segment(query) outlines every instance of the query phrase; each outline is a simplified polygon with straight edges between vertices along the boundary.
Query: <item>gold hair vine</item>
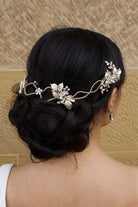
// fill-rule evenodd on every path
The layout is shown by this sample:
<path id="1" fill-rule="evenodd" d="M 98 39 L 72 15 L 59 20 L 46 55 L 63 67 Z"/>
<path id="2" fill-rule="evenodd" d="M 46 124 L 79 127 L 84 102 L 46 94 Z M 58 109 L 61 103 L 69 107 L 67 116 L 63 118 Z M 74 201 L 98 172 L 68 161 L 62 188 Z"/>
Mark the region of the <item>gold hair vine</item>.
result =
<path id="1" fill-rule="evenodd" d="M 108 68 L 108 70 L 106 70 L 104 78 L 100 80 L 97 80 L 91 87 L 89 91 L 79 91 L 77 92 L 73 95 L 69 95 L 70 88 L 67 86 L 65 86 L 65 88 L 63 83 L 58 84 L 58 85 L 55 83 L 50 84 L 50 86 L 45 87 L 47 88 L 42 89 L 39 87 L 37 87 L 38 83 L 36 81 L 32 82 L 26 84 L 26 75 L 23 80 L 20 84 L 19 94 L 21 94 L 24 90 L 24 94 L 27 96 L 34 95 L 39 95 L 42 100 L 42 93 L 44 93 L 47 89 L 51 89 L 53 97 L 53 98 L 47 100 L 47 101 L 51 101 L 57 99 L 58 99 L 57 104 L 64 104 L 67 109 L 71 110 L 72 108 L 72 103 L 76 100 L 82 99 L 86 98 L 89 94 L 94 93 L 100 89 L 102 94 L 106 91 L 107 93 L 110 86 L 110 84 L 116 83 L 119 79 L 120 80 L 121 71 L 120 67 L 118 70 L 116 67 L 112 62 L 105 61 L 106 64 Z M 26 89 L 28 85 L 33 85 L 35 89 L 35 91 L 30 93 L 27 93 Z M 80 97 L 76 97 L 79 93 L 84 94 L 84 95 Z M 94 87 L 99 83 L 100 83 L 95 90 Z"/>

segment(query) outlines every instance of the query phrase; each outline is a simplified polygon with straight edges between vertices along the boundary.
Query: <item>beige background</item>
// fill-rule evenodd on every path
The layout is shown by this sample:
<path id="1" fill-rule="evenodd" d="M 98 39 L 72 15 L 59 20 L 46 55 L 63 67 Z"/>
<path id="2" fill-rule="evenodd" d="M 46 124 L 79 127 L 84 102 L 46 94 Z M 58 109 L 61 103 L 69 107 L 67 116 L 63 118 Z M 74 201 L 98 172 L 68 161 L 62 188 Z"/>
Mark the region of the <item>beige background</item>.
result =
<path id="1" fill-rule="evenodd" d="M 24 71 L 26 67 L 26 59 L 32 47 L 39 37 L 53 27 L 60 27 L 69 26 L 87 28 L 104 34 L 113 40 L 120 48 L 122 52 L 127 73 L 127 79 L 124 87 L 122 100 L 114 121 L 109 126 L 102 130 L 101 139 L 102 146 L 107 153 L 114 158 L 124 163 L 138 165 L 138 111 L 138 102 L 137 87 L 138 71 L 136 67 L 137 63 L 136 61 L 137 57 L 136 54 L 137 18 L 136 4 L 137 0 L 71 0 L 0 0 L 0 164 L 11 162 L 18 164 L 26 162 L 29 158 L 29 151 L 25 145 L 19 138 L 16 129 L 12 126 L 8 120 L 8 112 L 10 108 L 10 104 L 13 95 L 12 90 L 12 86 L 16 83 L 21 81 L 25 73 Z"/>

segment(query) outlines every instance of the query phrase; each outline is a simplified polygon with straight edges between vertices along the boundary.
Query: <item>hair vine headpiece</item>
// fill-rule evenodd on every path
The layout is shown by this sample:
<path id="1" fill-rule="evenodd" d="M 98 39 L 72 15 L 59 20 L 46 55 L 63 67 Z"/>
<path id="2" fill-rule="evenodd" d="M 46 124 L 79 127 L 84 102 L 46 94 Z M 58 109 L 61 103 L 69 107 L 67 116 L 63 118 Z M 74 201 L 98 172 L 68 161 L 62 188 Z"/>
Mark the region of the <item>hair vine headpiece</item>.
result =
<path id="1" fill-rule="evenodd" d="M 71 110 L 72 108 L 72 103 L 76 101 L 75 100 L 83 99 L 87 97 L 89 95 L 93 93 L 94 93 L 100 89 L 102 94 L 106 91 L 107 93 L 110 86 L 110 84 L 116 83 L 119 79 L 120 81 L 121 69 L 119 68 L 117 69 L 115 65 L 111 62 L 105 61 L 106 64 L 108 68 L 105 73 L 105 75 L 103 79 L 99 80 L 96 81 L 91 87 L 89 91 L 78 91 L 73 95 L 69 95 L 70 88 L 67 86 L 64 87 L 64 84 L 62 83 L 59 84 L 53 83 L 43 89 L 42 90 L 39 86 L 38 88 L 38 84 L 36 81 L 32 82 L 26 84 L 26 75 L 23 80 L 22 82 L 21 80 L 19 92 L 21 94 L 24 90 L 24 94 L 27 96 L 34 95 L 39 95 L 42 100 L 42 93 L 44 93 L 47 89 L 51 89 L 53 97 L 53 98 L 47 100 L 47 101 L 51 101 L 57 99 L 58 99 L 57 104 L 64 104 L 67 109 Z M 35 91 L 30 93 L 27 93 L 26 89 L 28 85 L 33 85 L 35 89 Z M 75 97 L 79 94 L 84 94 L 84 95 L 80 97 Z M 99 82 L 99 84 L 94 90 L 94 88 Z"/>

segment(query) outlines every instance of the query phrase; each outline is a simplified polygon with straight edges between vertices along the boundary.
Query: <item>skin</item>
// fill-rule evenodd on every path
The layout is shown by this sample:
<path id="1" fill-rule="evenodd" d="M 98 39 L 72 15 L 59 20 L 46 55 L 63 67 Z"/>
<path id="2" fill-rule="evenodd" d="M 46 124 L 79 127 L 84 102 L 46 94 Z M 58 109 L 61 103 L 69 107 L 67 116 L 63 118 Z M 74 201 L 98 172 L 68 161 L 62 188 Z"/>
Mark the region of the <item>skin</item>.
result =
<path id="1" fill-rule="evenodd" d="M 13 167 L 9 176 L 7 188 L 7 207 L 37 207 L 39 206 L 44 207 L 48 206 L 53 207 L 95 207 L 138 207 L 138 167 L 125 165 L 107 156 L 100 145 L 100 134 L 101 128 L 110 122 L 109 117 L 112 110 L 113 115 L 115 115 L 121 98 L 121 90 L 117 91 L 115 87 L 107 104 L 96 116 L 94 120 L 93 130 L 90 133 L 90 142 L 87 148 L 80 153 L 75 153 L 78 165 L 78 168 L 74 158 L 74 154 L 68 153 L 65 157 L 42 162 L 36 164 L 31 162 L 21 166 L 15 166 Z M 35 161 L 39 161 L 37 158 Z"/>

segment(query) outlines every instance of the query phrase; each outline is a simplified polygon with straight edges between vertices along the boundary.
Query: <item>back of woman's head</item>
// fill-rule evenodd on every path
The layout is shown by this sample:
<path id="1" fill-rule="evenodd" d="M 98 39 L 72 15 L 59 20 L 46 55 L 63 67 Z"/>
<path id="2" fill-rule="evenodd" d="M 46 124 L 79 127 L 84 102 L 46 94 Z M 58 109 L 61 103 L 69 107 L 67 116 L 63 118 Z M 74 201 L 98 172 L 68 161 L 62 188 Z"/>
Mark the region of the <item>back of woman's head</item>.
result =
<path id="1" fill-rule="evenodd" d="M 32 155 L 40 159 L 48 159 L 54 157 L 62 157 L 68 152 L 79 152 L 85 149 L 89 142 L 89 135 L 90 125 L 93 121 L 95 115 L 105 106 L 109 99 L 114 87 L 120 88 L 124 81 L 125 77 L 125 73 L 120 51 L 116 44 L 106 37 L 98 33 L 78 28 L 65 28 L 63 29 L 55 29 L 43 35 L 34 46 L 29 56 L 27 63 L 27 81 L 30 82 L 36 81 L 40 88 L 44 88 L 52 83 L 58 84 L 63 82 L 65 85 L 69 86 L 71 95 L 79 91 L 89 91 L 93 83 L 98 80 L 103 78 L 107 69 L 104 60 L 111 61 L 115 64 L 117 68 L 121 68 L 122 74 L 121 72 L 120 80 L 113 84 L 111 84 L 109 91 L 102 94 L 100 90 L 90 95 L 84 99 L 77 100 L 74 102 L 71 110 L 67 109 L 63 104 L 57 104 L 57 100 L 47 101 L 52 95 L 51 90 L 47 90 L 43 95 L 42 99 L 38 96 L 35 95 L 27 96 L 23 93 L 19 94 L 16 99 L 14 106 L 9 113 L 9 118 L 12 124 L 17 127 L 19 135 L 28 145 Z M 29 93 L 34 90 L 31 86 L 28 89 Z"/>

